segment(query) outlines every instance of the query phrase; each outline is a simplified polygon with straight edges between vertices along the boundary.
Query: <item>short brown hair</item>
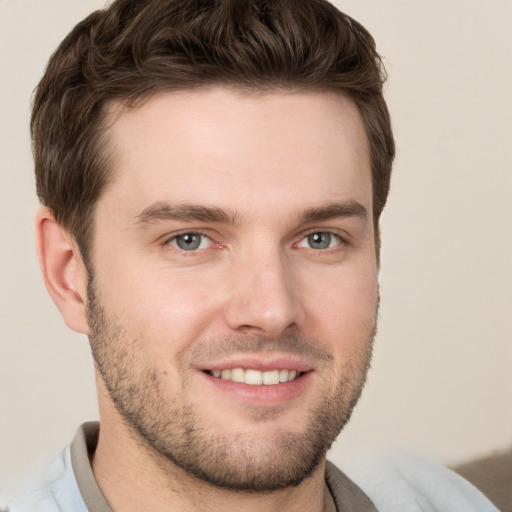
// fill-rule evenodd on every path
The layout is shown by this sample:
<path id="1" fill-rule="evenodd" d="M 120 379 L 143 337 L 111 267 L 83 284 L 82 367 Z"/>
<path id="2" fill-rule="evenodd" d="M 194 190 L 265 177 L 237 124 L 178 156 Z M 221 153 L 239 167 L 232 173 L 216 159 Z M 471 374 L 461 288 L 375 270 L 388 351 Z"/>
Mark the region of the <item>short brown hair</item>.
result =
<path id="1" fill-rule="evenodd" d="M 223 85 L 250 90 L 302 89 L 338 91 L 349 96 L 358 107 L 369 139 L 373 187 L 373 205 L 376 227 L 388 195 L 392 162 L 395 150 L 389 115 L 382 93 L 385 71 L 371 35 L 357 22 L 324 0 L 115 0 L 109 8 L 94 12 L 75 27 L 56 50 L 36 91 L 31 122 L 37 191 L 40 201 L 51 209 L 58 222 L 74 235 L 85 259 L 91 242 L 94 206 L 108 181 L 112 167 L 108 159 L 104 109 L 106 102 L 116 100 L 132 106 L 158 92 L 200 88 L 213 85 Z"/>

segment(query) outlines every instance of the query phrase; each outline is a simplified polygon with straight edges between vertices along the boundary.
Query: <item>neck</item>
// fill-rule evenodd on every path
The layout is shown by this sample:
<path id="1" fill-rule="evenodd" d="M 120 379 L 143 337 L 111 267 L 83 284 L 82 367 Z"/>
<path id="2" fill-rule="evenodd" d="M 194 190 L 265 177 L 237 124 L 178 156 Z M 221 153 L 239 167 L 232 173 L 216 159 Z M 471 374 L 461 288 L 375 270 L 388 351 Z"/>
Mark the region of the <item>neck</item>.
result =
<path id="1" fill-rule="evenodd" d="M 98 444 L 92 460 L 92 466 L 95 477 L 102 492 L 112 508 L 117 512 L 133 512 L 143 510 L 150 510 L 154 512 L 173 511 L 193 512 L 217 510 L 232 512 L 242 510 L 249 512 L 265 510 L 269 512 L 278 512 L 298 511 L 319 512 L 333 510 L 333 503 L 324 481 L 325 459 L 312 475 L 297 486 L 269 492 L 243 492 L 227 490 L 213 486 L 186 472 L 145 445 L 115 414 L 101 414 L 101 425 Z"/>

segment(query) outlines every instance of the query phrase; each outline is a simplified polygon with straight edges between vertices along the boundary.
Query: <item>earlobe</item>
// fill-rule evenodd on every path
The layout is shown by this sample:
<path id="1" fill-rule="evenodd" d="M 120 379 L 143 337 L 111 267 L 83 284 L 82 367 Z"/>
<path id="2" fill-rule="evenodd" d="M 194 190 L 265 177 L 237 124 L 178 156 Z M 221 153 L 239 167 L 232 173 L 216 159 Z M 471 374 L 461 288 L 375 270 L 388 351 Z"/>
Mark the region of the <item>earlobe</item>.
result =
<path id="1" fill-rule="evenodd" d="M 54 302 L 60 311 L 67 326 L 76 332 L 87 334 L 89 330 L 86 315 L 87 283 L 87 274 L 80 253 L 71 234 L 56 221 L 50 209 L 43 206 L 37 213 L 35 226 L 37 251 L 40 265 L 46 287 Z"/>

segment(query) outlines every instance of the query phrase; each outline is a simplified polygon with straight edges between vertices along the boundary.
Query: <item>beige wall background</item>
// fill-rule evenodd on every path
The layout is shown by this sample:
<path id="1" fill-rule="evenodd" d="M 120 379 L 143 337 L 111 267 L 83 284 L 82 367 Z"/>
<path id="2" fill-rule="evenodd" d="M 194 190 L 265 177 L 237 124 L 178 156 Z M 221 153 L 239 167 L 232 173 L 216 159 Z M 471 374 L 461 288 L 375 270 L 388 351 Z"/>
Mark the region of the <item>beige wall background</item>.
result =
<path id="1" fill-rule="evenodd" d="M 381 280 L 382 308 L 375 358 L 367 387 L 351 421 L 332 450 L 331 458 L 344 468 L 389 449 L 410 450 L 450 464 L 512 443 L 512 140 L 512 2 L 508 0 L 347 0 L 334 3 L 364 24 L 374 34 L 391 76 L 386 89 L 398 146 L 391 197 L 383 219 L 383 246 Z M 46 293 L 35 257 L 32 226 L 36 202 L 33 182 L 28 127 L 30 97 L 51 52 L 77 21 L 105 3 L 101 0 L 0 0 L 0 409 L 0 503 L 10 497 L 22 478 L 37 464 L 67 444 L 80 422 L 97 417 L 92 364 L 86 339 L 67 330 Z"/>

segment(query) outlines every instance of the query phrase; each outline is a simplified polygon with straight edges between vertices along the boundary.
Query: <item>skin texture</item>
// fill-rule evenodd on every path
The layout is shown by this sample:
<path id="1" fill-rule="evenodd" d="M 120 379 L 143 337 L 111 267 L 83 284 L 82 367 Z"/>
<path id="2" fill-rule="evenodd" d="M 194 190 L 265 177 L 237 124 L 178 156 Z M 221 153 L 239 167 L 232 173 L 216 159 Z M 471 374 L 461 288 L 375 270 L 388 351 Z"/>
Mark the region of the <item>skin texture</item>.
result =
<path id="1" fill-rule="evenodd" d="M 372 213 L 372 189 L 366 136 L 355 106 L 343 96 L 324 93 L 275 93 L 244 95 L 225 89 L 160 94 L 136 109 L 126 110 L 111 104 L 110 146 L 116 166 L 113 180 L 96 204 L 90 280 L 72 240 L 43 209 L 39 216 L 39 250 L 47 284 L 69 327 L 89 335 L 96 364 L 101 423 L 100 440 L 92 465 L 103 493 L 116 510 L 136 510 L 141 506 L 162 511 L 172 498 L 176 510 L 237 509 L 322 510 L 330 503 L 323 482 L 324 454 L 348 418 L 362 388 L 370 359 L 378 299 L 376 252 Z M 296 368 L 303 373 L 295 382 L 270 386 L 232 385 L 208 375 L 205 370 L 239 367 L 250 368 Z"/>

